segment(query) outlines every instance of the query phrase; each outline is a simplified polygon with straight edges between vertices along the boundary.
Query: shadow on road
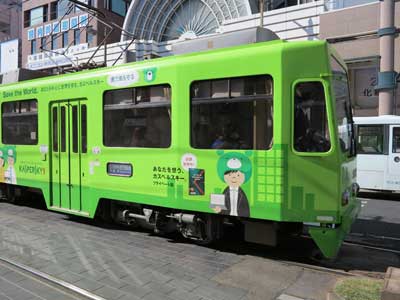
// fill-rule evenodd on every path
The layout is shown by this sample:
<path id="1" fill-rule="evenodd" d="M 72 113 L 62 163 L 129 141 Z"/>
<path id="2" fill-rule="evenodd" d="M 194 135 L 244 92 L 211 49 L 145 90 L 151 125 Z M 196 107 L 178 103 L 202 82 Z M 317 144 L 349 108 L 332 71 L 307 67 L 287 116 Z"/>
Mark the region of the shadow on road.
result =
<path id="1" fill-rule="evenodd" d="M 400 265 L 400 258 L 398 254 L 374 249 L 367 249 L 356 245 L 346 244 L 342 245 L 341 249 L 336 259 L 329 260 L 327 259 L 316 258 L 316 246 L 311 238 L 302 236 L 286 236 L 281 238 L 277 247 L 271 247 L 244 242 L 243 235 L 243 230 L 232 227 L 227 230 L 223 239 L 211 245 L 197 247 L 206 247 L 218 251 L 243 255 L 247 255 L 280 261 L 308 264 L 339 270 L 350 271 L 355 270 L 368 273 L 383 272 L 390 266 L 396 266 Z M 61 214 L 63 220 L 102 228 L 106 230 L 110 230 L 129 231 L 133 230 L 150 236 L 155 234 L 151 231 L 139 228 L 134 228 L 111 223 L 106 223 L 97 219 L 91 219 L 70 215 Z M 372 226 L 383 233 L 388 231 L 400 233 L 400 224 L 391 224 L 382 222 L 378 220 L 365 220 L 359 219 L 354 225 L 353 231 L 360 233 L 357 237 L 362 238 L 362 233 L 368 236 L 368 229 Z M 179 234 L 162 236 L 166 242 L 177 244 L 186 244 L 192 242 L 184 238 Z M 34 201 L 26 201 L 18 204 L 27 206 L 36 209 L 45 209 L 44 203 L 38 199 Z"/>

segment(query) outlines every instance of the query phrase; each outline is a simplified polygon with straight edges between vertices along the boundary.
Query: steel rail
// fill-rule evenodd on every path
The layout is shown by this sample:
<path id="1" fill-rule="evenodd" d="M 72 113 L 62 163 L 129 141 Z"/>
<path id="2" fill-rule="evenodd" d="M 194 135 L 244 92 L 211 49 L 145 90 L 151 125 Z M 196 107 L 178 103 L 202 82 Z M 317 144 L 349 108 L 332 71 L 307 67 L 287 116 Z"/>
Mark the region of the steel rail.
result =
<path id="1" fill-rule="evenodd" d="M 81 288 L 45 273 L 22 264 L 10 259 L 0 256 L 0 263 L 2 263 L 9 267 L 13 267 L 18 270 L 22 272 L 32 276 L 43 280 L 46 282 L 51 284 L 54 289 L 58 289 L 64 292 L 69 292 L 73 295 L 82 297 L 86 299 L 95 300 L 106 300 L 105 298 L 101 297 Z"/>
<path id="2" fill-rule="evenodd" d="M 346 240 L 342 243 L 346 245 L 352 245 L 369 249 L 381 251 L 385 252 L 389 252 L 400 255 L 400 250 L 397 250 L 388 248 L 378 247 L 370 244 L 357 242 Z"/>

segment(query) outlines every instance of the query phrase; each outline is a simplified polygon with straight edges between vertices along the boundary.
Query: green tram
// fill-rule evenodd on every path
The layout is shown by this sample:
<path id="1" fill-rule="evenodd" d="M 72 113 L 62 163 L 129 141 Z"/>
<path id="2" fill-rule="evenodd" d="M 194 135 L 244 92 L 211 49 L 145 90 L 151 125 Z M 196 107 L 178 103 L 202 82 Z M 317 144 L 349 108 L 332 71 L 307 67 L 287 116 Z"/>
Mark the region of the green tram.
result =
<path id="1" fill-rule="evenodd" d="M 28 192 L 38 192 L 43 195 L 48 209 L 91 218 L 98 216 L 111 220 L 150 227 L 156 232 L 180 231 L 184 236 L 202 243 L 208 243 L 221 237 L 226 223 L 243 225 L 246 241 L 270 245 L 276 243 L 278 234 L 306 229 L 326 258 L 335 256 L 360 207 L 357 200 L 356 167 L 353 125 L 345 64 L 325 41 L 289 42 L 271 41 L 267 42 L 151 60 L 0 86 L 1 112 L 0 179 L 3 193 L 12 199 Z"/>

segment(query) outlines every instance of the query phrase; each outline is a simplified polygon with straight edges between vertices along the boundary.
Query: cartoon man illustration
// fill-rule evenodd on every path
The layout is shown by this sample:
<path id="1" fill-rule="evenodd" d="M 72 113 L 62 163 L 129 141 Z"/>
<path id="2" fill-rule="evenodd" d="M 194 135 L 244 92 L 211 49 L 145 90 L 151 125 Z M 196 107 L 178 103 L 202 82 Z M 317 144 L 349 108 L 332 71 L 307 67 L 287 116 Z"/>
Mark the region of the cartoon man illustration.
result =
<path id="1" fill-rule="evenodd" d="M 0 150 L 0 182 L 5 182 L 5 176 L 4 172 L 5 172 L 4 168 L 5 162 L 3 154 L 3 152 L 4 151 Z"/>
<path id="2" fill-rule="evenodd" d="M 17 184 L 16 174 L 14 166 L 16 159 L 16 154 L 15 147 L 11 148 L 9 148 L 7 152 L 7 157 L 8 167 L 5 172 L 5 182 L 11 184 Z"/>
<path id="3" fill-rule="evenodd" d="M 211 194 L 211 203 L 215 212 L 217 213 L 234 216 L 249 217 L 250 215 L 250 209 L 247 197 L 241 186 L 250 179 L 252 171 L 251 161 L 246 155 L 236 152 L 222 154 L 218 162 L 217 169 L 219 177 L 228 185 L 223 192 L 223 195 L 219 195 Z"/>

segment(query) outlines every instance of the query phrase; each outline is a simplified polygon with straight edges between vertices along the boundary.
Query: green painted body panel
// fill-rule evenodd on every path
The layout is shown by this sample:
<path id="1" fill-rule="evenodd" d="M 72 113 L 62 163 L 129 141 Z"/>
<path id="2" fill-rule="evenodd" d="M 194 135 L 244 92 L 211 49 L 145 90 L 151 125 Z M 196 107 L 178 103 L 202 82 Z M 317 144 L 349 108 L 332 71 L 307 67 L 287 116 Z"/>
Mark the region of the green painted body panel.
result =
<path id="1" fill-rule="evenodd" d="M 104 198 L 200 212 L 215 213 L 210 207 L 210 194 L 222 194 L 227 185 L 219 176 L 218 163 L 223 154 L 215 150 L 192 149 L 190 145 L 190 86 L 192 81 L 231 77 L 267 74 L 273 77 L 274 136 L 272 149 L 265 151 L 227 150 L 223 153 L 239 157 L 244 154 L 251 162 L 251 172 L 241 187 L 248 200 L 251 218 L 279 221 L 300 222 L 318 222 L 318 216 L 333 217 L 329 223 L 342 224 L 348 216 L 349 207 L 358 205 L 353 195 L 348 206 L 341 207 L 341 194 L 355 182 L 355 157 L 347 158 L 339 151 L 333 92 L 330 85 L 329 47 L 325 41 L 291 42 L 273 41 L 269 42 L 165 58 L 82 72 L 33 80 L 0 87 L 0 102 L 33 99 L 38 99 L 39 122 L 38 145 L 32 146 L 16 145 L 18 157 L 15 164 L 17 184 L 41 189 L 49 209 L 66 208 L 75 213 L 94 217 L 99 199 Z M 104 146 L 102 122 L 103 108 L 103 95 L 105 91 L 119 88 L 112 82 L 117 75 L 133 71 L 138 75 L 137 81 L 123 87 L 169 84 L 171 88 L 172 132 L 171 145 L 168 149 L 116 148 Z M 332 148 L 329 152 L 321 154 L 303 154 L 295 152 L 292 145 L 293 127 L 293 91 L 296 81 L 320 80 L 325 88 Z M 84 154 L 71 154 L 71 170 L 66 174 L 65 157 L 52 152 L 51 141 L 51 108 L 54 103 L 61 107 L 67 101 L 75 101 L 83 99 L 87 106 L 87 140 L 88 152 Z M 186 153 L 197 160 L 196 168 L 204 171 L 204 195 L 189 195 L 189 171 L 185 170 L 182 159 Z M 109 176 L 106 168 L 109 162 L 131 163 L 133 167 L 133 177 Z M 79 186 L 79 190 L 71 191 L 71 203 L 67 202 L 68 192 L 65 188 L 67 174 L 71 176 L 73 186 Z M 156 71 L 156 75 L 149 83 L 144 74 L 150 68 Z M 335 234 L 327 239 L 338 241 Z M 54 173 L 58 170 L 62 174 L 60 178 Z"/>

